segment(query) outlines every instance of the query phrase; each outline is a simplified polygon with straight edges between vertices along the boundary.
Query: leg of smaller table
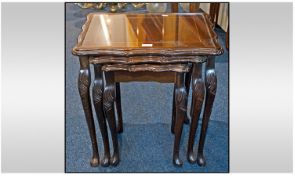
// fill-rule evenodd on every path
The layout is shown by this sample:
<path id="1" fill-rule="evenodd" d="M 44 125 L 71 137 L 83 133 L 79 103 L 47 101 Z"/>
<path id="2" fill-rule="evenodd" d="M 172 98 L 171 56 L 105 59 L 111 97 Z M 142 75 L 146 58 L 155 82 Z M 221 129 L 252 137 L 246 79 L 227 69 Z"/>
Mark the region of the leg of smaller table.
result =
<path id="1" fill-rule="evenodd" d="M 121 101 L 120 87 L 120 83 L 118 81 L 116 84 L 116 100 L 115 102 L 116 106 L 118 123 L 117 130 L 118 133 L 122 133 L 123 131 L 123 121 L 122 116 Z"/>
<path id="2" fill-rule="evenodd" d="M 192 82 L 192 96 L 191 115 L 191 124 L 189 136 L 188 147 L 187 154 L 187 158 L 190 163 L 195 163 L 196 161 L 196 157 L 193 151 L 195 136 L 198 124 L 199 116 L 201 112 L 202 104 L 203 104 L 204 96 L 205 91 L 204 82 L 202 79 L 202 63 L 196 63 L 193 65 Z"/>
<path id="3" fill-rule="evenodd" d="M 105 86 L 103 96 L 103 104 L 104 110 L 110 129 L 112 137 L 113 147 L 113 154 L 110 161 L 111 165 L 112 165 L 116 166 L 119 162 L 119 152 L 118 143 L 116 126 L 115 117 L 114 106 L 115 92 L 115 88 L 114 77 L 113 72 L 105 72 Z"/>
<path id="4" fill-rule="evenodd" d="M 173 99 L 172 114 L 171 131 L 171 133 L 175 134 L 174 133 L 174 129 L 176 118 L 175 100 L 176 93 L 175 95 L 175 93 L 176 85 L 174 85 L 173 95 Z M 187 97 L 188 95 L 190 86 L 191 76 L 191 71 L 185 74 L 185 85 L 187 93 Z M 184 123 L 187 124 L 189 124 L 189 119 L 186 111 L 185 116 Z M 186 107 L 188 103 L 188 97 L 185 102 Z"/>
<path id="5" fill-rule="evenodd" d="M 193 71 L 190 71 L 186 73 L 185 78 L 185 85 L 187 93 L 187 96 L 189 96 L 190 85 L 192 72 Z M 187 111 L 185 116 L 185 120 L 184 122 L 185 124 L 189 124 L 188 111 Z M 187 97 L 186 104 L 187 106 L 188 104 L 188 99 Z M 191 70 L 193 69 L 193 65 L 192 68 Z"/>
<path id="6" fill-rule="evenodd" d="M 105 116 L 103 110 L 103 105 L 102 101 L 103 95 L 103 80 L 101 67 L 103 67 L 100 65 L 94 65 L 94 69 L 95 75 L 94 85 L 92 90 L 93 98 L 93 102 L 96 112 L 99 125 L 103 141 L 104 149 L 104 157 L 102 160 L 101 165 L 104 166 L 109 166 L 110 156 L 109 140 L 107 130 L 107 128 Z"/>
<path id="7" fill-rule="evenodd" d="M 190 86 L 191 79 L 192 75 L 192 71 L 189 72 L 187 72 L 185 76 L 185 88 L 186 86 L 187 96 L 189 94 Z M 193 70 L 193 65 L 191 69 L 192 70 Z"/>
<path id="8" fill-rule="evenodd" d="M 174 134 L 174 130 L 176 117 L 176 113 L 175 100 L 175 93 L 176 85 L 174 85 L 173 94 L 173 101 L 172 112 L 172 116 L 171 129 L 171 133 Z"/>
<path id="9" fill-rule="evenodd" d="M 205 166 L 206 163 L 205 158 L 203 153 L 205 140 L 207 130 L 210 117 L 216 92 L 217 86 L 217 79 L 215 71 L 215 62 L 214 57 L 209 57 L 206 66 L 206 73 L 205 82 L 206 90 L 205 105 L 204 110 L 202 123 L 201 132 L 198 149 L 197 160 L 198 165 L 203 166 Z"/>
<path id="10" fill-rule="evenodd" d="M 183 163 L 179 156 L 179 149 L 182 132 L 183 125 L 185 114 L 187 110 L 187 106 L 185 102 L 186 102 L 187 98 L 187 94 L 186 89 L 184 85 L 184 73 L 177 73 L 176 78 L 175 100 L 176 108 L 176 114 L 175 133 L 174 149 L 173 156 L 173 163 L 177 166 L 181 166 Z"/>
<path id="11" fill-rule="evenodd" d="M 89 65 L 88 57 L 84 56 L 83 56 L 79 58 L 80 62 L 80 70 L 79 74 L 78 83 L 79 92 L 81 99 L 86 119 L 91 140 L 93 153 L 92 158 L 90 162 L 91 166 L 95 166 L 94 167 L 99 165 L 99 158 L 98 147 L 96 137 L 95 127 L 94 122 L 91 105 L 90 99 L 90 95 L 89 91 L 91 82 L 90 72 Z"/>

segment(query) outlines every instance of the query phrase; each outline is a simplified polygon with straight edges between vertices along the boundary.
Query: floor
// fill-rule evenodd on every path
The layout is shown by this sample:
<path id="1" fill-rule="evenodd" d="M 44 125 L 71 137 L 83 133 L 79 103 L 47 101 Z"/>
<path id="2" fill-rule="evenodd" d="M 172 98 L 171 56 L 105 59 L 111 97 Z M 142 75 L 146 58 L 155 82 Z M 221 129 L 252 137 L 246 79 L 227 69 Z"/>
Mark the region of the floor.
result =
<path id="1" fill-rule="evenodd" d="M 188 131 L 189 133 L 189 125 L 184 126 L 180 150 L 181 157 L 184 162 L 183 167 L 175 167 L 172 163 L 172 154 L 174 137 L 170 131 L 172 104 L 172 99 L 173 85 L 168 83 L 163 84 L 152 82 L 145 83 L 139 82 L 125 83 L 121 83 L 121 91 L 124 132 L 119 135 L 119 142 L 121 161 L 117 167 L 90 167 L 89 162 L 91 155 L 91 147 L 90 140 L 77 86 L 77 81 L 79 66 L 78 58 L 71 54 L 71 50 L 75 45 L 77 37 L 86 18 L 86 14 L 95 10 L 87 9 L 83 10 L 72 3 L 66 3 L 66 110 L 66 150 L 65 171 L 68 172 L 228 172 L 229 161 L 228 152 L 229 148 L 228 141 L 228 61 L 228 53 L 226 49 L 224 54 L 216 58 L 216 70 L 218 81 L 217 92 L 206 139 L 204 154 L 206 155 L 207 164 L 206 167 L 200 167 L 196 164 L 190 164 L 186 158 Z M 96 129 L 100 154 L 102 156 L 103 148 L 102 140 L 96 118 L 95 119 Z M 225 32 L 220 28 L 215 28 L 223 48 L 225 48 Z M 194 149 L 197 150 L 201 122 L 199 122 Z M 189 96 L 189 105 L 191 100 L 191 93 Z"/>

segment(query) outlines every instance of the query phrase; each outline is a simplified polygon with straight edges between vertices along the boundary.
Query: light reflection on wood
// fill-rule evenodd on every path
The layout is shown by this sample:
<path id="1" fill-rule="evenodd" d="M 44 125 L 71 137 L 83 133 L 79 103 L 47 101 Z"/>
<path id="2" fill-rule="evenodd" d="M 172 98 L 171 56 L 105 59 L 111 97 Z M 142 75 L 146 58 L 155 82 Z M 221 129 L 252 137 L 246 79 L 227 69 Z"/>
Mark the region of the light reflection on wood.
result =
<path id="1" fill-rule="evenodd" d="M 85 49 L 118 48 L 140 48 L 146 46 L 154 48 L 195 48 L 199 49 L 203 48 L 213 49 L 217 47 L 216 42 L 216 35 L 212 30 L 208 19 L 201 13 L 195 13 L 191 14 L 187 13 L 183 14 L 168 13 L 162 14 L 110 14 L 92 13 L 89 18 L 90 21 L 86 31 L 84 31 L 85 35 L 82 44 L 81 42 L 78 49 Z"/>

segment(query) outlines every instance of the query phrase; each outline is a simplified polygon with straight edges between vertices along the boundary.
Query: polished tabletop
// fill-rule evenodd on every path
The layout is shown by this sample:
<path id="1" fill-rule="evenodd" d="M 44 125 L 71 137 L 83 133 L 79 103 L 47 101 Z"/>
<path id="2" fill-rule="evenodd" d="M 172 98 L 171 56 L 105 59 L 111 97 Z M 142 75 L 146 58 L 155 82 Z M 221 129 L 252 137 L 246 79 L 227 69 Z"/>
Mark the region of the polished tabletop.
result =
<path id="1" fill-rule="evenodd" d="M 79 36 L 77 46 L 73 49 L 73 53 L 78 54 L 95 53 L 99 54 L 99 51 L 111 51 L 115 50 L 120 51 L 143 50 L 147 52 L 153 50 L 161 51 L 168 50 L 177 50 L 185 52 L 189 51 L 194 54 L 205 54 L 218 55 L 222 53 L 222 49 L 217 39 L 217 36 L 213 30 L 213 26 L 208 17 L 208 15 L 203 12 L 196 13 L 114 13 L 92 13 L 88 14 L 86 22 L 82 28 L 82 32 Z"/>

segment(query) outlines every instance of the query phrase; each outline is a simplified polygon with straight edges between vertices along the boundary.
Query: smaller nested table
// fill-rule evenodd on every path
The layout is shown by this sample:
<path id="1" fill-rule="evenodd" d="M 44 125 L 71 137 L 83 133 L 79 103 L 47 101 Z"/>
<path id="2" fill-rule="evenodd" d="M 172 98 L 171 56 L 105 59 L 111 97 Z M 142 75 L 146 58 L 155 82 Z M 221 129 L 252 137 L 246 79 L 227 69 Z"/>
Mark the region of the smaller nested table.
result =
<path id="1" fill-rule="evenodd" d="M 140 81 L 153 81 L 174 83 L 175 87 L 174 92 L 173 113 L 171 125 L 171 129 L 175 136 L 173 156 L 173 161 L 175 165 L 182 165 L 182 161 L 179 156 L 179 148 L 183 124 L 187 108 L 187 97 L 191 78 L 192 76 L 192 89 L 191 126 L 189 138 L 187 157 L 190 162 L 198 162 L 199 165 L 205 165 L 205 161 L 203 153 L 206 131 L 216 91 L 217 84 L 214 64 L 214 56 L 222 54 L 223 51 L 217 40 L 217 36 L 213 30 L 213 25 L 208 18 L 207 14 L 200 10 L 198 13 L 158 13 L 140 14 L 136 13 L 112 14 L 92 13 L 87 16 L 87 20 L 79 37 L 77 45 L 73 50 L 73 54 L 78 55 L 80 59 L 79 90 L 87 121 L 91 138 L 93 149 L 93 156 L 91 160 L 91 165 L 96 167 L 99 163 L 99 156 L 91 107 L 89 91 L 91 82 L 89 64 L 94 64 L 95 79 L 93 90 L 93 101 L 96 111 L 103 140 L 104 146 L 104 157 L 101 163 L 102 166 L 117 165 L 119 161 L 119 150 L 118 146 L 114 107 L 116 102 L 118 113 L 118 131 L 122 132 L 122 120 L 120 104 L 119 82 Z M 203 119 L 197 157 L 193 152 L 193 147 L 196 129 L 204 97 L 206 98 L 205 102 Z M 110 128 L 114 148 L 112 156 L 110 156 L 109 143 L 106 125 L 106 120 Z M 205 77 L 205 82 L 202 76 L 202 64 L 206 62 Z M 105 83 L 102 75 L 105 74 Z"/>

